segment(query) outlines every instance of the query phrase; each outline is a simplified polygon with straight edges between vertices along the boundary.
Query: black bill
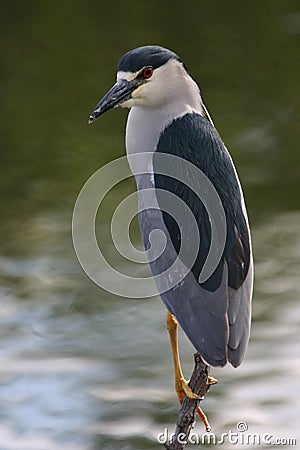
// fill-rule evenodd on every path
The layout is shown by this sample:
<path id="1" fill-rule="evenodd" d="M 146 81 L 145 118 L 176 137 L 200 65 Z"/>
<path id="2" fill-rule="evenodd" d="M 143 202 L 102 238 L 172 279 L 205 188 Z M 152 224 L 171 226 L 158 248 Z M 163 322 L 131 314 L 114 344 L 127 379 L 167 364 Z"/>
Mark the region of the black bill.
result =
<path id="1" fill-rule="evenodd" d="M 105 95 L 100 101 L 95 108 L 91 115 L 90 115 L 88 123 L 91 123 L 97 118 L 112 108 L 119 105 L 125 101 L 130 99 L 132 92 L 136 89 L 137 85 L 136 80 L 129 81 L 123 80 L 118 80 L 115 84 Z"/>

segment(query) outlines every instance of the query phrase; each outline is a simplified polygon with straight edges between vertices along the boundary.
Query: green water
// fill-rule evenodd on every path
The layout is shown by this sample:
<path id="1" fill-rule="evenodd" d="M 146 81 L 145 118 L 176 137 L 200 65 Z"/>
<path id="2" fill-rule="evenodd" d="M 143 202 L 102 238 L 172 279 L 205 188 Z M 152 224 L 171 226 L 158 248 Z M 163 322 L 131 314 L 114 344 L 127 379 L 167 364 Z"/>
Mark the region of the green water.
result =
<path id="1" fill-rule="evenodd" d="M 297 439 L 300 444 L 299 426 L 300 366 L 299 356 L 300 236 L 299 67 L 300 12 L 298 2 L 279 0 L 244 2 L 158 2 L 34 1 L 9 1 L 1 7 L 1 160 L 0 335 L 0 450 L 92 450 L 135 450 L 160 448 L 156 436 L 168 428 L 172 433 L 178 410 L 168 340 L 164 325 L 164 308 L 158 298 L 143 301 L 119 298 L 105 292 L 91 282 L 79 266 L 72 246 L 71 221 L 75 200 L 83 184 L 96 169 L 124 154 L 124 131 L 126 111 L 116 110 L 102 117 L 92 126 L 87 126 L 87 119 L 94 106 L 114 81 L 117 61 L 124 52 L 139 45 L 156 43 L 173 49 L 182 57 L 201 87 L 203 96 L 216 125 L 233 157 L 243 184 L 252 229 L 256 269 L 252 336 L 245 363 L 238 369 L 217 369 L 212 373 L 221 381 L 207 396 L 204 407 L 217 435 L 236 429 L 237 421 L 246 421 L 249 432 Z M 193 349 L 181 334 L 181 352 L 186 377 L 191 373 Z M 127 266 L 111 249 L 112 245 L 105 233 L 102 243 L 116 265 Z M 104 228 L 108 226 L 112 207 L 107 201 L 101 218 Z M 245 448 L 242 444 L 225 443 L 222 449 Z M 131 180 L 124 188 L 123 194 L 135 190 Z M 117 203 L 120 193 L 117 188 L 110 196 Z M 195 431 L 200 435 L 204 430 L 198 422 Z M 136 226 L 131 233 L 139 240 Z"/>

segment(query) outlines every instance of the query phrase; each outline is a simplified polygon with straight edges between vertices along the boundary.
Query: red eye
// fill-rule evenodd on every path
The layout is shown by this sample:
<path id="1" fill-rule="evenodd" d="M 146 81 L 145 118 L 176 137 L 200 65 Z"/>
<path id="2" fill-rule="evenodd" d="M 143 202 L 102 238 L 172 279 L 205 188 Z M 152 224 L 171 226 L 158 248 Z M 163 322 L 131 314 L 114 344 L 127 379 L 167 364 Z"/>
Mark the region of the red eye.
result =
<path id="1" fill-rule="evenodd" d="M 147 67 L 143 69 L 142 74 L 144 79 L 148 79 L 152 76 L 153 72 L 153 68 L 151 67 Z"/>

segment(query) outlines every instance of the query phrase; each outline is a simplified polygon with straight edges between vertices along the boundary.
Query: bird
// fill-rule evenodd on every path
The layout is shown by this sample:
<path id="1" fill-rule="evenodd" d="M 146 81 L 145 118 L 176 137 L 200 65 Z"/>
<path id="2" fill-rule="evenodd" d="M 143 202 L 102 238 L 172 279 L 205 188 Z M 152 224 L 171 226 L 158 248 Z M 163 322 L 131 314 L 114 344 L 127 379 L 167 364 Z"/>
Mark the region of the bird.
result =
<path id="1" fill-rule="evenodd" d="M 188 239 L 182 240 L 180 226 L 164 208 L 162 191 L 166 191 L 172 200 L 175 194 L 181 200 L 176 207 L 179 211 L 183 201 L 193 214 L 200 237 L 200 244 L 196 251 L 193 263 L 185 275 L 175 284 L 170 283 L 171 275 L 167 276 L 167 288 L 159 290 L 160 296 L 166 307 L 166 324 L 169 334 L 175 372 L 175 387 L 180 403 L 186 394 L 189 398 L 196 398 L 182 372 L 178 347 L 178 323 L 207 365 L 214 367 L 223 367 L 228 363 L 237 368 L 243 361 L 250 337 L 253 284 L 253 261 L 250 228 L 242 188 L 232 158 L 219 134 L 205 105 L 197 82 L 181 58 L 173 51 L 158 45 L 145 45 L 126 52 L 118 62 L 116 82 L 97 104 L 89 118 L 89 123 L 114 107 L 129 108 L 126 130 L 126 151 L 128 159 L 137 154 L 145 155 L 145 173 L 133 166 L 132 170 L 135 175 L 139 202 L 139 225 L 145 249 L 149 251 L 152 244 L 150 235 L 153 230 L 163 231 L 166 240 L 165 251 L 149 261 L 154 278 L 174 262 L 183 248 L 188 256 L 193 250 L 193 231 L 188 220 L 186 224 Z M 226 228 L 223 246 L 217 245 L 220 255 L 212 273 L 204 280 L 200 276 L 208 256 L 213 234 L 211 218 L 202 197 L 196 194 L 180 177 L 171 177 L 160 173 L 160 162 L 166 155 L 175 171 L 179 158 L 183 163 L 186 180 L 191 180 L 201 191 L 204 180 L 191 170 L 191 166 L 195 167 L 213 187 L 223 209 Z M 144 207 L 143 190 L 155 189 L 156 209 Z M 199 407 L 198 411 L 208 431 L 210 426 L 203 411 Z M 209 377 L 211 385 L 218 381 Z"/>

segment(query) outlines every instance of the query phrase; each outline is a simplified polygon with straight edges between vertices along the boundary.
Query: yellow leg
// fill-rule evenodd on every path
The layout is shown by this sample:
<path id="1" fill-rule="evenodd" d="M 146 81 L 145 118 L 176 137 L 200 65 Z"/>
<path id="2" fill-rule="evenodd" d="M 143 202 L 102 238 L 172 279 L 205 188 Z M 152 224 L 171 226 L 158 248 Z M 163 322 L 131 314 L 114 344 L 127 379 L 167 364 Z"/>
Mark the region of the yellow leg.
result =
<path id="1" fill-rule="evenodd" d="M 176 317 L 167 310 L 166 319 L 166 326 L 169 333 L 174 366 L 175 376 L 175 387 L 177 395 L 181 404 L 185 395 L 189 398 L 194 399 L 199 399 L 199 396 L 195 394 L 189 386 L 187 381 L 183 376 L 180 362 L 178 344 L 178 323 Z M 198 412 L 205 426 L 207 431 L 211 430 L 208 420 L 205 414 L 199 406 Z M 210 384 L 214 384 L 218 381 L 213 378 L 214 377 L 209 377 L 208 381 Z"/>
<path id="2" fill-rule="evenodd" d="M 188 385 L 188 381 L 185 380 L 183 376 L 179 357 L 178 340 L 178 323 L 176 317 L 167 310 L 166 319 L 166 326 L 169 333 L 172 353 L 175 375 L 175 388 L 178 396 L 181 401 L 185 394 L 190 398 L 196 399 L 200 397 L 193 393 L 191 389 Z"/>

